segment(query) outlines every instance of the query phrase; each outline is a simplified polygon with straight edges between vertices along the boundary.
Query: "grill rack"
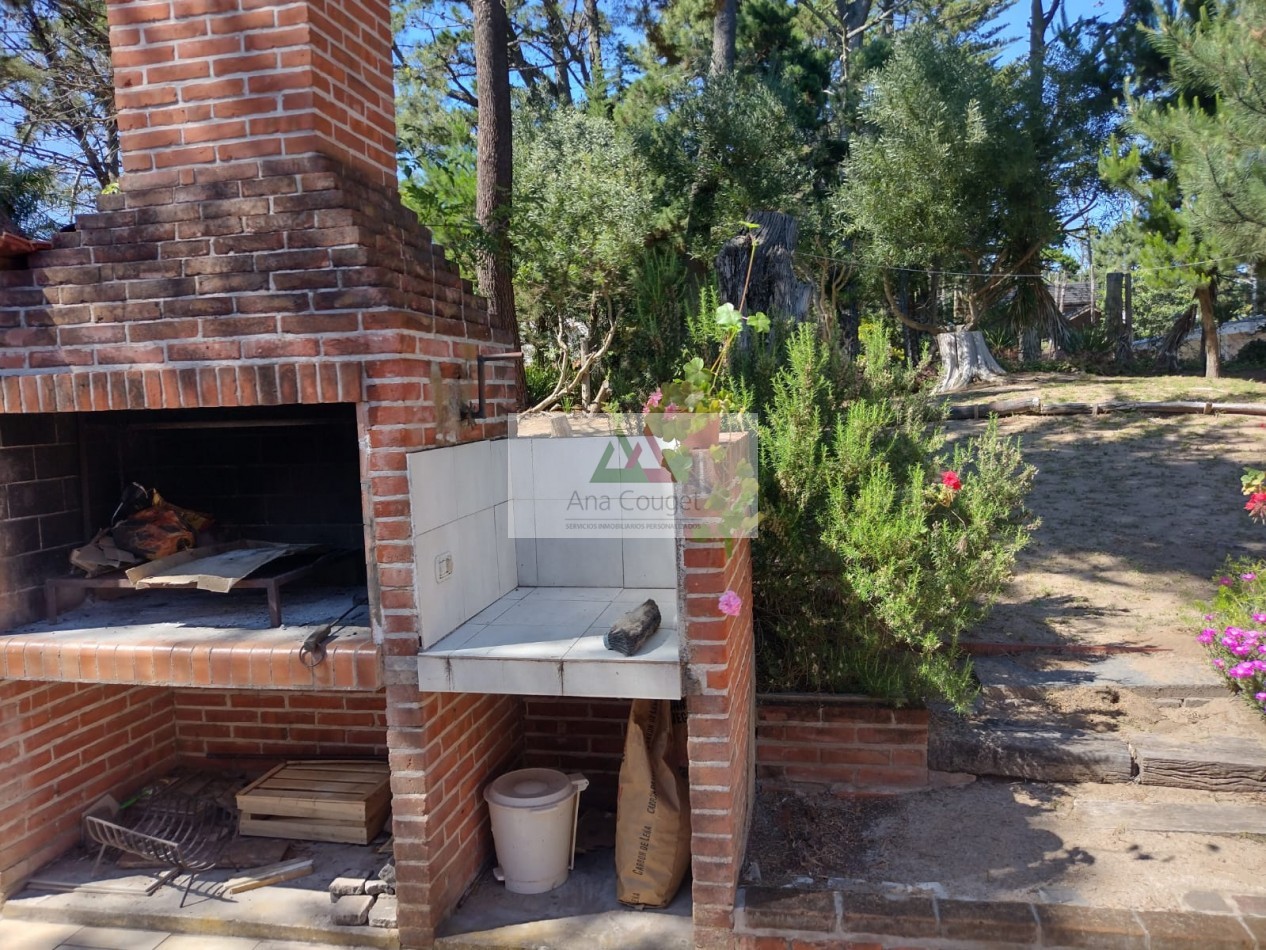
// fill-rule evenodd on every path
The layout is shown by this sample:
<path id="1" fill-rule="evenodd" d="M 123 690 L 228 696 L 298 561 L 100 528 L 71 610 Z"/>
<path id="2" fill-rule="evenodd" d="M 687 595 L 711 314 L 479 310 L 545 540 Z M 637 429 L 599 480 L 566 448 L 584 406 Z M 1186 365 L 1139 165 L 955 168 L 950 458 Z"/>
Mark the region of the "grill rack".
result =
<path id="1" fill-rule="evenodd" d="M 169 866 L 145 890 L 150 897 L 165 884 L 171 884 L 183 873 L 189 874 L 179 906 L 183 907 L 197 874 L 215 867 L 226 838 L 231 834 L 234 816 L 218 804 L 177 794 L 162 794 L 147 802 L 135 826 L 128 827 L 94 815 L 84 816 L 84 829 L 89 838 L 101 845 L 92 870 L 95 876 L 109 847 Z"/>

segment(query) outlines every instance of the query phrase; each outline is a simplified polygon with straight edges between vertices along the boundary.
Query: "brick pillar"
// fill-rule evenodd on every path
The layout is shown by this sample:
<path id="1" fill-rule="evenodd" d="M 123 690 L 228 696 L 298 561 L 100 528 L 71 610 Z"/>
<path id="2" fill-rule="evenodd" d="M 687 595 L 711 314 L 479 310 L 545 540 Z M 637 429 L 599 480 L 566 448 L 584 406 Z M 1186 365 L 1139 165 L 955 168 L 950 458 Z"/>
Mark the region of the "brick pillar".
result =
<path id="1" fill-rule="evenodd" d="M 751 604 L 751 541 L 738 539 L 727 554 L 724 543 L 685 539 L 680 544 L 681 610 L 686 668 L 690 794 L 692 817 L 692 890 L 696 948 L 728 947 L 732 940 L 733 907 L 746 848 L 754 795 L 755 718 L 754 643 Z M 729 589 L 743 600 L 738 616 L 725 616 L 719 611 L 718 598 Z"/>
<path id="2" fill-rule="evenodd" d="M 388 0 L 107 0 L 125 188 L 151 184 L 193 184 L 195 167 L 319 152 L 358 167 L 394 191 L 396 175 L 394 97 L 390 52 L 392 38 Z"/>

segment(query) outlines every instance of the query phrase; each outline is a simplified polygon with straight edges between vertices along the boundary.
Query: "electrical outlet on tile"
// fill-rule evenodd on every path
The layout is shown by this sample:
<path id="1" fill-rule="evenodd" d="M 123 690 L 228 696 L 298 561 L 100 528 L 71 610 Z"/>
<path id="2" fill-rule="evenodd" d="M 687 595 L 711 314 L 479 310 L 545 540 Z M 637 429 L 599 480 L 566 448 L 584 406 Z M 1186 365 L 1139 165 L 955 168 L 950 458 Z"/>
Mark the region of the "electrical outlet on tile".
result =
<path id="1" fill-rule="evenodd" d="M 436 582 L 441 583 L 447 580 L 452 576 L 454 569 L 454 559 L 451 552 L 444 552 L 436 556 L 434 564 Z"/>

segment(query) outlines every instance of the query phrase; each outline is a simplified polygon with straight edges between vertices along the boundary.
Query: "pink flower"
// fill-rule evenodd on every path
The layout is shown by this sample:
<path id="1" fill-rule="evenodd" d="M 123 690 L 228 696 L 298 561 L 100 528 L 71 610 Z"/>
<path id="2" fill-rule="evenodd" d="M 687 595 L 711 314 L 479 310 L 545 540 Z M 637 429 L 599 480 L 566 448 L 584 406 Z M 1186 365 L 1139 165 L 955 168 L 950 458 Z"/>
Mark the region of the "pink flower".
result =
<path id="1" fill-rule="evenodd" d="M 1254 612 L 1252 615 L 1252 620 L 1256 623 L 1262 623 L 1266 622 L 1266 613 Z"/>
<path id="2" fill-rule="evenodd" d="M 1233 583 L 1230 577 L 1224 576 L 1219 579 L 1219 586 L 1229 586 Z"/>
<path id="3" fill-rule="evenodd" d="M 1257 692 L 1254 698 L 1259 702 L 1266 704 L 1266 692 Z"/>
<path id="4" fill-rule="evenodd" d="M 670 403 L 664 410 L 664 415 L 675 415 L 681 411 L 679 407 L 674 403 Z"/>
<path id="5" fill-rule="evenodd" d="M 642 410 L 643 414 L 649 414 L 652 409 L 659 406 L 663 397 L 662 390 L 658 388 L 648 396 Z"/>
<path id="6" fill-rule="evenodd" d="M 942 473 L 940 478 L 941 484 L 951 489 L 951 491 L 956 492 L 962 488 L 962 483 L 957 473 L 947 470 Z"/>
<path id="7" fill-rule="evenodd" d="M 1216 619 L 1214 614 L 1206 614 L 1202 616 L 1204 621 L 1212 621 Z"/>
<path id="8" fill-rule="evenodd" d="M 718 608 L 723 615 L 730 616 L 738 616 L 742 608 L 743 601 L 733 590 L 727 590 L 720 597 L 718 601 Z"/>
<path id="9" fill-rule="evenodd" d="M 1255 572 L 1249 572 L 1240 574 L 1240 578 L 1245 581 L 1249 581 L 1250 582 L 1256 580 L 1257 576 Z M 1266 498 L 1266 495 L 1263 496 Z"/>
<path id="10" fill-rule="evenodd" d="M 1214 658 L 1212 662 L 1215 667 L 1220 670 L 1225 669 L 1225 661 L 1220 658 Z"/>
<path id="11" fill-rule="evenodd" d="M 1212 628 L 1204 628 L 1197 638 L 1199 643 L 1207 645 L 1213 642 L 1217 632 Z"/>

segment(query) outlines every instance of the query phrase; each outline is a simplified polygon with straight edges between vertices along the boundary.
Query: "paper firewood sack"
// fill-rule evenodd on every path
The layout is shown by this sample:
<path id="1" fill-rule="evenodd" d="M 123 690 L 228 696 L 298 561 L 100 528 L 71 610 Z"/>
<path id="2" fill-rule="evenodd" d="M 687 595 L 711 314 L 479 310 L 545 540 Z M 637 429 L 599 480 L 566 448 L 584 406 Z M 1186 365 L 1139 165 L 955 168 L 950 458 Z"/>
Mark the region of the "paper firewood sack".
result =
<path id="1" fill-rule="evenodd" d="M 623 759 L 619 776 L 615 856 L 617 875 L 617 899 L 624 904 L 657 907 L 668 905 L 677 892 L 690 865 L 691 828 L 689 808 L 684 707 L 678 716 L 673 716 L 673 704 L 666 700 L 635 700 L 632 704 Z"/>

